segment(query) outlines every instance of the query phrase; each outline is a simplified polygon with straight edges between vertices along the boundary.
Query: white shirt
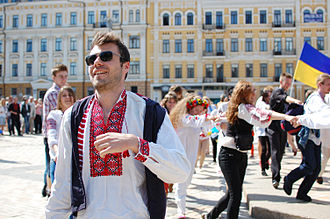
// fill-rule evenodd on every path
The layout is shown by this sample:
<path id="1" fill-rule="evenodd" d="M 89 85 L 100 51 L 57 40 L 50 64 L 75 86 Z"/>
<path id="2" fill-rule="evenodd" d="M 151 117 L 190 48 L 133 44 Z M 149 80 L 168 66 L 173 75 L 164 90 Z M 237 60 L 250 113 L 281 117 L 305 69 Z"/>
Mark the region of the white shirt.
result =
<path id="1" fill-rule="evenodd" d="M 261 99 L 263 98 L 261 95 L 261 98 L 260 96 L 256 102 L 256 107 L 261 109 L 265 109 L 269 110 L 270 108 L 269 104 L 268 104 Z M 265 128 L 263 128 L 258 126 L 254 126 L 255 130 L 255 134 L 257 137 L 260 136 L 266 136 L 266 133 Z"/>
<path id="2" fill-rule="evenodd" d="M 83 162 L 82 175 L 86 193 L 87 205 L 87 209 L 78 212 L 78 218 L 87 219 L 91 218 L 96 219 L 100 218 L 133 219 L 144 219 L 149 218 L 149 213 L 147 207 L 147 201 L 145 171 L 145 166 L 155 174 L 162 180 L 170 183 L 183 182 L 188 176 L 191 169 L 182 145 L 169 119 L 168 115 L 166 115 L 158 133 L 157 144 L 149 142 L 149 158 L 143 163 L 133 158 L 135 154 L 129 150 L 130 156 L 122 159 L 122 164 L 123 172 L 121 176 L 110 176 L 90 177 L 89 151 L 90 123 L 91 109 L 87 117 L 86 126 L 84 136 Z M 64 114 L 60 131 L 59 140 L 59 150 L 54 182 L 52 186 L 52 194 L 46 207 L 46 218 L 64 218 L 70 214 L 71 194 L 71 159 L 72 155 L 71 126 L 71 106 Z M 143 139 L 144 118 L 146 106 L 145 100 L 131 92 L 127 92 L 127 107 L 123 124 L 122 133 L 127 133 L 134 134 Z"/>
<path id="3" fill-rule="evenodd" d="M 54 150 L 54 145 L 58 145 L 58 141 L 59 131 L 61 126 L 61 122 L 63 114 L 64 113 L 60 110 L 52 110 L 48 115 L 47 119 L 47 123 L 54 121 L 55 122 L 55 126 L 47 129 L 47 134 L 48 138 L 47 138 L 49 146 L 49 154 L 51 159 L 55 160 L 56 154 Z"/>

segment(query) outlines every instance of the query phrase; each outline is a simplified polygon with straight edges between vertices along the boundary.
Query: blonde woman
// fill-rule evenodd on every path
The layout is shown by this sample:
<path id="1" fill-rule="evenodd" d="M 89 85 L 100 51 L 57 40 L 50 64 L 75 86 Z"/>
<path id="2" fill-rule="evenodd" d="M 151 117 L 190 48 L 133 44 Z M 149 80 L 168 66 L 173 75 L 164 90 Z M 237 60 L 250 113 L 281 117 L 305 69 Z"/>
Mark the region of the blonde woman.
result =
<path id="1" fill-rule="evenodd" d="M 6 102 L 5 98 L 1 98 L 0 105 L 0 134 L 3 135 L 4 133 L 4 128 L 6 124 L 6 117 L 7 113 Z"/>
<path id="2" fill-rule="evenodd" d="M 191 166 L 191 170 L 189 176 L 184 182 L 177 185 L 176 192 L 177 211 L 180 218 L 185 218 L 186 210 L 186 191 L 191 181 L 194 170 L 194 166 L 197 158 L 198 147 L 199 143 L 199 136 L 201 131 L 201 127 L 205 126 L 211 123 L 210 120 L 214 120 L 216 117 L 209 117 L 204 113 L 204 109 L 207 108 L 207 102 L 201 98 L 196 96 L 188 96 L 177 103 L 177 104 L 171 112 L 170 117 L 172 123 L 183 145 L 189 161 Z"/>

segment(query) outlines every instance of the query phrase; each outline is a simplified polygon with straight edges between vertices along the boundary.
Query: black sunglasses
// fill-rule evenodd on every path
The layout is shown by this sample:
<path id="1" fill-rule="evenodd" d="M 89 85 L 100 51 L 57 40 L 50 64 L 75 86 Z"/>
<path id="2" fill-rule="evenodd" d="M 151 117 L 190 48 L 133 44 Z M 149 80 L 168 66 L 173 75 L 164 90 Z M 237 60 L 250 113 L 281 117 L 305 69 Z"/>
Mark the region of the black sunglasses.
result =
<path id="1" fill-rule="evenodd" d="M 114 54 L 115 55 L 116 55 L 120 57 L 120 60 L 124 59 L 118 54 L 111 51 L 105 51 L 103 52 L 102 52 L 98 54 L 89 55 L 85 57 L 86 64 L 89 66 L 93 65 L 95 61 L 98 58 L 96 57 L 100 57 L 100 59 L 104 62 L 113 60 L 112 59 Z"/>

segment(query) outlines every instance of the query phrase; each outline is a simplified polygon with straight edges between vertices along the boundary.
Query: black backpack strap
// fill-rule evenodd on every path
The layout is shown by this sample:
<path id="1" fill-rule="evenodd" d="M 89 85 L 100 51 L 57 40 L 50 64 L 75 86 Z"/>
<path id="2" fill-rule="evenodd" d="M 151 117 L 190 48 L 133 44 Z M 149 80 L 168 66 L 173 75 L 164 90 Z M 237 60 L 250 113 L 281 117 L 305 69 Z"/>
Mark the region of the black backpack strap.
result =
<path id="1" fill-rule="evenodd" d="M 148 210 L 150 215 L 150 219 L 156 219 L 165 218 L 166 210 L 166 198 L 164 186 L 164 182 L 160 179 L 146 167 L 145 169 L 146 177 L 146 181 L 148 200 Z M 144 121 L 144 140 L 156 143 L 157 139 L 158 132 L 163 122 L 166 112 L 164 108 L 163 108 L 157 103 L 149 99 L 145 99 L 146 101 L 146 111 Z"/>
<path id="2" fill-rule="evenodd" d="M 71 116 L 71 127 L 72 149 L 72 171 L 71 206 L 72 211 L 75 216 L 78 211 L 86 208 L 86 196 L 82 178 L 82 174 L 80 171 L 79 164 L 78 141 L 78 129 L 83 116 L 88 104 L 93 96 L 93 95 L 85 98 L 81 100 L 76 102 L 73 106 Z"/>

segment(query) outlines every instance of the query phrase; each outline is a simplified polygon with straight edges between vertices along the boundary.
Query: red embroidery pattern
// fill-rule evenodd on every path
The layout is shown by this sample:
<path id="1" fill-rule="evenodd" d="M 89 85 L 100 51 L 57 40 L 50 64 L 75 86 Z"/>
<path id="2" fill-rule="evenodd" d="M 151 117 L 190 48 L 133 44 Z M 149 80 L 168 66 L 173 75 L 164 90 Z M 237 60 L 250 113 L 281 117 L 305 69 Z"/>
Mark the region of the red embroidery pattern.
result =
<path id="1" fill-rule="evenodd" d="M 99 153 L 96 149 L 94 145 L 95 140 L 97 135 L 103 134 L 109 132 L 115 132 L 120 133 L 122 130 L 123 123 L 126 110 L 127 96 L 124 90 L 119 101 L 115 105 L 112 110 L 107 120 L 107 122 L 105 125 L 103 118 L 104 118 L 102 109 L 98 102 L 99 101 L 95 101 L 92 109 L 91 115 L 90 138 L 90 171 L 91 177 L 104 176 L 122 176 L 122 157 L 128 157 L 129 155 L 128 150 L 122 153 L 118 153 L 108 154 L 103 158 L 101 158 Z"/>
<path id="2" fill-rule="evenodd" d="M 47 119 L 47 130 L 54 129 L 56 129 L 56 121 L 53 119 Z"/>
<path id="3" fill-rule="evenodd" d="M 139 151 L 134 158 L 137 160 L 142 161 L 140 162 L 145 162 L 147 159 L 149 155 L 149 152 L 150 150 L 148 141 L 144 140 L 139 138 Z"/>

